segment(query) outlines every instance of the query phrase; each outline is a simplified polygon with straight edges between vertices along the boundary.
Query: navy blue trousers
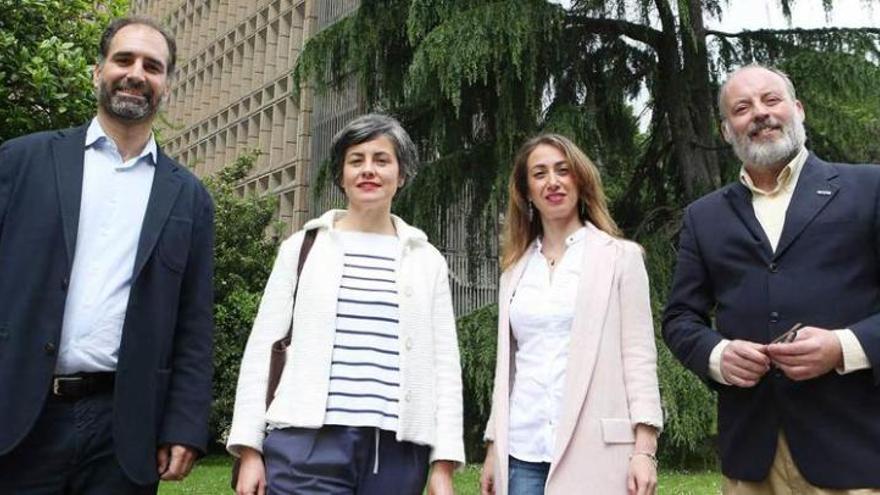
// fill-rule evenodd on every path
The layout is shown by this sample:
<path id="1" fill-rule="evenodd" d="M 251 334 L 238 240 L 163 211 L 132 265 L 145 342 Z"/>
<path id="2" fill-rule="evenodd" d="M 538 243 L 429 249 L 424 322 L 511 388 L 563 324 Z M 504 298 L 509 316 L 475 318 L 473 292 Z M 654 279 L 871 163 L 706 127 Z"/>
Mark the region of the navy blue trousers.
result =
<path id="1" fill-rule="evenodd" d="M 270 431 L 263 445 L 269 495 L 386 495 L 390 494 L 417 495 L 422 493 L 427 479 L 430 447 L 407 442 L 397 442 L 394 432 L 368 428 L 337 426 L 325 426 L 319 429 L 291 428 Z"/>
<path id="2" fill-rule="evenodd" d="M 0 457 L 0 494 L 37 495 L 154 495 L 159 485 L 142 486 L 133 484 L 124 473 L 116 458 L 112 434 L 113 411 L 111 394 L 103 394 L 69 402 L 50 397 L 36 423 L 25 439 L 10 452 Z"/>

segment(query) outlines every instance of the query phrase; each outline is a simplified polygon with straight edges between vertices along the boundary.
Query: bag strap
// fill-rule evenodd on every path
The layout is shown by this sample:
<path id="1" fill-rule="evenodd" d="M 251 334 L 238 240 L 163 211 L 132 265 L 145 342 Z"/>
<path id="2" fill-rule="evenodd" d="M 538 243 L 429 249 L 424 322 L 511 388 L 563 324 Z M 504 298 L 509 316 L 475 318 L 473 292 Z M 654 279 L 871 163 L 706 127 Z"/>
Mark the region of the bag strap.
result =
<path id="1" fill-rule="evenodd" d="M 318 228 L 314 228 L 306 231 L 300 250 L 297 267 L 297 276 L 293 296 L 293 304 L 295 308 L 300 279 L 303 268 L 316 237 Z M 288 329 L 284 342 L 289 345 L 291 339 L 293 327 L 293 311 L 291 314 L 291 323 Z"/>

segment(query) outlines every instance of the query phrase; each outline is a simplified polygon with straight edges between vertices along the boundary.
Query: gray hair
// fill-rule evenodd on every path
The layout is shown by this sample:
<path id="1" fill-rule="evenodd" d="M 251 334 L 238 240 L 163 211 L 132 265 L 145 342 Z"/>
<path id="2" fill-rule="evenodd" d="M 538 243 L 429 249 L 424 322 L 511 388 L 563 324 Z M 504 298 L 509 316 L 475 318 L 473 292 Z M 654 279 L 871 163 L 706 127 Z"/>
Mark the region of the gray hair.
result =
<path id="1" fill-rule="evenodd" d="M 341 181 L 344 161 L 347 150 L 351 147 L 383 136 L 389 139 L 394 146 L 399 168 L 399 175 L 403 180 L 402 189 L 416 176 L 418 165 L 417 149 L 409 135 L 395 118 L 384 114 L 376 113 L 370 113 L 356 118 L 350 122 L 334 136 L 331 144 L 330 155 L 330 168 L 335 184 L 342 190 Z"/>
<path id="2" fill-rule="evenodd" d="M 727 117 L 726 110 L 724 106 L 724 98 L 728 84 L 735 75 L 744 70 L 751 69 L 762 69 L 775 74 L 783 79 L 788 95 L 793 101 L 797 100 L 796 92 L 793 83 L 786 73 L 774 67 L 764 65 L 757 63 L 751 63 L 737 69 L 730 73 L 725 81 L 720 87 L 718 92 L 717 101 L 718 108 L 722 121 L 726 121 Z"/>

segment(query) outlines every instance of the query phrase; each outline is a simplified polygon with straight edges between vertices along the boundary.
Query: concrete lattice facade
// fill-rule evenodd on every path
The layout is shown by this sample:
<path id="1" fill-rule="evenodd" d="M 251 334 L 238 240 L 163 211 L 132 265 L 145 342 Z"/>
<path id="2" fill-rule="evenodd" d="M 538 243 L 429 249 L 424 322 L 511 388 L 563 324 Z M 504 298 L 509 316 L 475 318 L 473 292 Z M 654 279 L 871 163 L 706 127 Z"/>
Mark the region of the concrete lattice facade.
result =
<path id="1" fill-rule="evenodd" d="M 287 233 L 301 225 L 311 214 L 307 188 L 311 174 L 312 94 L 307 88 L 295 99 L 291 71 L 306 40 L 319 29 L 356 8 L 356 1 L 296 0 L 134 0 L 131 12 L 155 17 L 168 27 L 178 41 L 178 68 L 165 114 L 165 126 L 161 130 L 164 150 L 171 156 L 192 167 L 199 176 L 211 174 L 247 151 L 257 149 L 262 153 L 248 178 L 239 188 L 243 194 L 273 194 L 279 197 L 279 218 L 286 226 Z"/>
<path id="2" fill-rule="evenodd" d="M 239 193 L 258 195 L 271 194 L 279 196 L 278 218 L 285 224 L 285 236 L 328 208 L 341 206 L 345 200 L 335 187 L 327 186 L 320 198 L 310 194 L 309 185 L 328 152 L 332 136 L 346 123 L 366 109 L 356 85 L 352 81 L 339 91 L 315 95 L 306 87 L 294 98 L 291 72 L 305 42 L 317 32 L 355 10 L 360 0 L 132 0 L 131 12 L 156 17 L 172 32 L 178 42 L 178 68 L 160 132 L 164 151 L 177 160 L 192 167 L 199 177 L 212 174 L 245 152 L 256 149 L 262 153 L 250 174 L 239 187 Z M 475 257 L 467 252 L 465 240 L 470 234 L 460 219 L 465 207 L 442 214 L 445 235 L 438 246 L 448 259 L 456 314 L 461 315 L 495 301 L 497 278 L 497 249 Z"/>

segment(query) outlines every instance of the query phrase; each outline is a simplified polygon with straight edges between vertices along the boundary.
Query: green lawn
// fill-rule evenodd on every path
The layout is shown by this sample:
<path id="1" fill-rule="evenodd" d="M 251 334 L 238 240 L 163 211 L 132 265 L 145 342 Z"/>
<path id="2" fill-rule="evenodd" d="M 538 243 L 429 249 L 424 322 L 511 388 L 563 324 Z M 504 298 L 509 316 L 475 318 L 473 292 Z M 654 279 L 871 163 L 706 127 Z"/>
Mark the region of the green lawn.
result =
<path id="1" fill-rule="evenodd" d="M 186 480 L 180 483 L 162 483 L 159 490 L 159 495 L 173 495 L 194 494 L 199 495 L 230 494 L 229 477 L 231 460 L 228 456 L 209 456 L 200 462 Z M 708 471 L 704 472 L 661 472 L 658 493 L 665 495 L 714 495 L 720 493 L 720 475 L 716 472 Z M 479 465 L 469 465 L 466 469 L 455 476 L 456 495 L 478 495 Z"/>

